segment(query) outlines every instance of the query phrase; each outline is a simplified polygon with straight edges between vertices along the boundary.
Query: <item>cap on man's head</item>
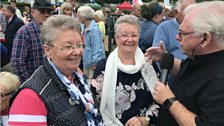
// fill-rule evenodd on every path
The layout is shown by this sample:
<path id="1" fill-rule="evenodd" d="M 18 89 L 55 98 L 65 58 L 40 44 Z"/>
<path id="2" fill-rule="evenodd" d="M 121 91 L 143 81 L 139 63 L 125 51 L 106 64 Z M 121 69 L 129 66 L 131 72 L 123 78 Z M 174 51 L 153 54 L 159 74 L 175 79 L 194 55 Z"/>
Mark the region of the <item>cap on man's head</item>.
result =
<path id="1" fill-rule="evenodd" d="M 12 0 L 9 2 L 16 3 L 18 2 L 16 0 Z"/>
<path id="2" fill-rule="evenodd" d="M 35 9 L 54 9 L 51 7 L 51 3 L 46 0 L 35 0 L 35 2 L 33 4 L 32 8 Z"/>

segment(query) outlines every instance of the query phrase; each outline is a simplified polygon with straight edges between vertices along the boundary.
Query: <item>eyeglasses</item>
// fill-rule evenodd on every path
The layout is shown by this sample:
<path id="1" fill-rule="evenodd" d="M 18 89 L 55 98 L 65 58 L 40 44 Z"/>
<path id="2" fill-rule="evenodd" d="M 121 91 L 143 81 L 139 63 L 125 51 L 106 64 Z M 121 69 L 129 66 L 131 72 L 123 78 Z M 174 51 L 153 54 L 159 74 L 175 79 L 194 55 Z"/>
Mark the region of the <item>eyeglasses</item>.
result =
<path id="1" fill-rule="evenodd" d="M 122 34 L 117 36 L 120 37 L 124 39 L 128 39 L 130 37 L 132 39 L 136 39 L 140 36 L 136 34 L 129 35 L 127 34 Z"/>
<path id="2" fill-rule="evenodd" d="M 51 9 L 36 9 L 42 14 L 46 14 L 44 13 L 51 14 L 52 10 L 51 12 Z"/>
<path id="3" fill-rule="evenodd" d="M 73 45 L 68 45 L 60 47 L 58 47 L 52 44 L 47 44 L 50 46 L 62 51 L 73 51 L 75 49 L 81 49 L 85 48 L 85 45 L 81 43 L 80 43 L 76 45 L 71 46 Z"/>
<path id="4" fill-rule="evenodd" d="M 11 94 L 16 91 L 13 91 L 5 94 L 1 94 L 1 96 L 2 98 Z"/>
<path id="5" fill-rule="evenodd" d="M 190 34 L 195 33 L 195 31 L 189 32 L 182 32 L 181 29 L 178 29 L 177 33 L 181 40 L 182 38 L 182 37 Z"/>

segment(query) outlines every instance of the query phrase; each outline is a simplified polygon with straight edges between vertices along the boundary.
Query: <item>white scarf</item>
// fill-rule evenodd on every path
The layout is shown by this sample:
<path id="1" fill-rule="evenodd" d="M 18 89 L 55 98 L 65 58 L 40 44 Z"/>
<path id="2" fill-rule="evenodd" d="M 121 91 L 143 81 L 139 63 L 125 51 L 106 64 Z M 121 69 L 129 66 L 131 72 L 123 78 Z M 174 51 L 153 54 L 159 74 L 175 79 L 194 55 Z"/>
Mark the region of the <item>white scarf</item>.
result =
<path id="1" fill-rule="evenodd" d="M 140 49 L 141 48 L 137 48 L 135 54 L 135 65 L 126 65 L 122 63 L 121 62 L 118 56 L 118 48 L 116 48 L 109 56 L 106 63 L 104 79 L 102 92 L 100 108 L 103 119 L 104 122 L 106 126 L 123 126 L 123 124 L 116 118 L 115 107 L 115 92 L 117 80 L 117 69 L 121 70 L 121 71 L 129 74 L 133 74 L 138 72 L 140 69 L 143 79 L 144 79 L 152 94 L 154 86 L 157 80 L 157 77 L 153 67 L 149 64 L 145 62 L 145 60 L 144 55 Z M 146 69 L 141 69 L 144 68 Z"/>

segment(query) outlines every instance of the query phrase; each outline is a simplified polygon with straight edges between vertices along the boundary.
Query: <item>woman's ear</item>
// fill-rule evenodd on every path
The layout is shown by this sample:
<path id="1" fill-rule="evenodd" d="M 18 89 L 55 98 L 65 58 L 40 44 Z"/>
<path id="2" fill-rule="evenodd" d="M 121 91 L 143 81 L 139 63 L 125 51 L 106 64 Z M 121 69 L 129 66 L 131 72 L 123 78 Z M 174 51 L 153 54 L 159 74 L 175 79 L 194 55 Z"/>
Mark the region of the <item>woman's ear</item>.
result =
<path id="1" fill-rule="evenodd" d="M 48 45 L 45 44 L 42 46 L 45 53 L 49 58 L 50 55 L 50 49 Z"/>

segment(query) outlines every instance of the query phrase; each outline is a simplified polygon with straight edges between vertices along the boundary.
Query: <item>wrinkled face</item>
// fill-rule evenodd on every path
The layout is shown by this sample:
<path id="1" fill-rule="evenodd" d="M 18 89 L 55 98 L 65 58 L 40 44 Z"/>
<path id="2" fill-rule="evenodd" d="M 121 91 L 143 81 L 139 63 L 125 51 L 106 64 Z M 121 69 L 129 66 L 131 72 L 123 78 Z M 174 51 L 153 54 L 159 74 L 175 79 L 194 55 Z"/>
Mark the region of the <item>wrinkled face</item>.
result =
<path id="1" fill-rule="evenodd" d="M 51 10 L 46 8 L 47 9 L 33 9 L 33 10 L 32 12 L 33 16 L 38 23 L 42 25 L 44 22 L 45 20 L 46 22 L 46 20 L 50 15 L 51 17 Z"/>
<path id="2" fill-rule="evenodd" d="M 63 16 L 64 15 L 72 16 L 72 8 L 64 8 L 63 12 Z"/>
<path id="3" fill-rule="evenodd" d="M 138 26 L 131 24 L 125 23 L 120 24 L 117 28 L 118 30 L 115 36 L 116 41 L 118 48 L 119 51 L 123 53 L 130 53 L 134 54 L 138 45 L 139 35 L 139 31 L 137 30 L 139 30 Z"/>
<path id="4" fill-rule="evenodd" d="M 182 23 L 180 27 L 177 35 L 176 38 L 179 42 L 183 53 L 187 55 L 187 56 L 191 58 L 193 55 L 197 54 L 198 51 L 203 38 L 202 35 L 195 34 L 197 33 L 195 32 L 190 24 L 193 21 L 189 21 L 192 19 L 186 18 L 185 18 Z"/>
<path id="5" fill-rule="evenodd" d="M 49 45 L 44 45 L 44 49 L 47 56 L 47 57 L 51 59 L 51 60 L 62 73 L 67 76 L 70 76 L 72 72 L 74 72 L 79 66 L 80 61 L 82 56 L 83 50 L 83 45 L 81 41 L 80 33 L 76 31 L 68 29 L 66 30 L 60 31 L 58 32 L 55 40 Z"/>

